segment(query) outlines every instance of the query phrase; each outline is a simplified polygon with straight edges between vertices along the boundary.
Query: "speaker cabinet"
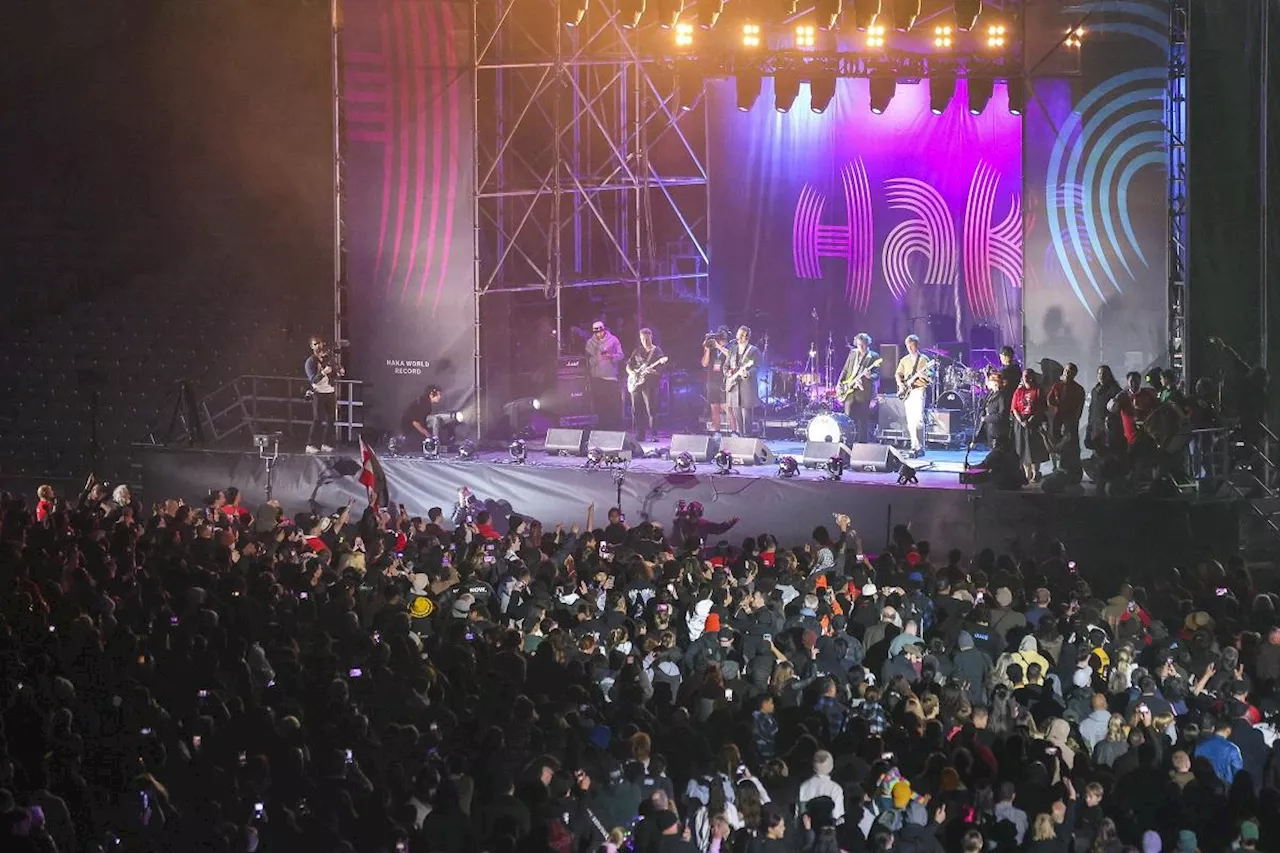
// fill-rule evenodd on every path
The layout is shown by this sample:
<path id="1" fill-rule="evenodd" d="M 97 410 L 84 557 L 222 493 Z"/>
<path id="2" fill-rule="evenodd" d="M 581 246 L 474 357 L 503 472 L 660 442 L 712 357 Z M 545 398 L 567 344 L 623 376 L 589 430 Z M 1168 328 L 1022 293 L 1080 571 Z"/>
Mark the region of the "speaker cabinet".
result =
<path id="1" fill-rule="evenodd" d="M 881 385 L 886 388 L 893 387 L 893 378 L 900 356 L 900 345 L 893 343 L 885 343 L 876 347 L 882 360 L 881 371 Z"/>
<path id="2" fill-rule="evenodd" d="M 677 434 L 672 436 L 669 456 L 673 459 L 683 452 L 687 452 L 691 454 L 696 462 L 710 462 L 718 450 L 718 444 L 715 436 L 705 435 L 685 435 Z"/>
<path id="3" fill-rule="evenodd" d="M 585 456 L 585 431 L 580 429 L 553 428 L 548 430 L 544 448 L 548 454 L 566 456 Z"/>
<path id="4" fill-rule="evenodd" d="M 819 468 L 826 464 L 831 458 L 838 456 L 848 465 L 850 456 L 840 442 L 816 442 L 810 441 L 805 443 L 803 454 L 802 463 L 805 468 Z"/>
<path id="5" fill-rule="evenodd" d="M 617 455 L 630 454 L 630 458 L 643 458 L 645 454 L 644 449 L 634 437 L 627 432 L 606 430 L 592 430 L 587 441 L 587 450 L 598 448 L 607 455 Z"/>
<path id="6" fill-rule="evenodd" d="M 848 467 L 852 470 L 867 472 L 885 473 L 897 471 L 901 464 L 901 460 L 895 455 L 890 447 L 878 444 L 856 443 L 851 446 L 848 461 Z"/>
<path id="7" fill-rule="evenodd" d="M 741 437 L 737 438 L 729 437 L 722 440 L 720 449 L 728 452 L 731 456 L 735 465 L 745 465 L 768 464 L 773 461 L 773 453 L 761 439 Z"/>
<path id="8" fill-rule="evenodd" d="M 877 413 L 878 437 L 883 440 L 904 440 L 910 437 L 906 421 L 904 401 L 893 394 L 882 394 L 877 397 Z"/>

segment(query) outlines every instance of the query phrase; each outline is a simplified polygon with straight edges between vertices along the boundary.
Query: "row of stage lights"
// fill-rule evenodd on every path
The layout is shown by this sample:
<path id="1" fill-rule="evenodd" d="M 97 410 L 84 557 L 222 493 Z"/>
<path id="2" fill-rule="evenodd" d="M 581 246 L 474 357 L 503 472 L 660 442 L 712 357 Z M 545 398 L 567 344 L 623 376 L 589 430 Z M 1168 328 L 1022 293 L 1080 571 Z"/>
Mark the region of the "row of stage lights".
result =
<path id="1" fill-rule="evenodd" d="M 923 0 L 815 0 L 813 10 L 820 30 L 827 31 L 837 29 L 842 19 L 851 19 L 854 28 L 861 32 L 867 31 L 879 21 L 887 6 L 891 11 L 895 29 L 901 32 L 910 31 L 921 14 Z M 649 10 L 661 28 L 673 29 L 682 21 L 687 11 L 691 9 L 700 29 L 707 30 L 714 28 L 723 13 L 726 0 L 617 0 L 616 9 L 621 25 L 627 28 L 639 27 Z M 983 9 L 982 0 L 954 0 L 955 27 L 965 33 L 974 27 Z M 776 5 L 776 14 L 785 17 L 797 15 L 799 0 L 755 0 L 752 9 L 766 17 Z M 570 27 L 581 24 L 590 6 L 590 0 L 562 0 L 563 22 Z"/>
<path id="2" fill-rule="evenodd" d="M 774 103 L 777 113 L 790 113 L 798 97 L 802 81 L 801 71 L 780 70 L 774 73 Z M 825 113 L 835 96 L 837 79 L 834 74 L 809 72 L 810 110 L 817 114 Z M 973 116 L 982 115 L 994 95 L 996 78 L 971 75 L 967 77 L 968 110 Z M 957 77 L 953 75 L 935 75 L 928 79 L 931 113 L 942 116 L 955 96 Z M 762 75 L 758 72 L 741 70 L 736 73 L 737 108 L 746 113 L 752 109 L 762 93 Z M 891 75 L 872 75 L 869 81 L 871 113 L 883 114 L 896 94 L 898 81 Z M 1022 116 L 1026 103 L 1025 83 L 1019 78 L 1009 78 L 1006 82 L 1009 113 Z M 692 99 L 681 102 L 681 109 L 691 108 Z M 684 89 L 688 84 L 682 83 L 679 88 Z"/>
<path id="3" fill-rule="evenodd" d="M 988 27 L 984 45 L 989 52 L 1000 52 L 1009 45 L 1009 30 L 1004 24 L 993 24 Z M 811 24 L 802 24 L 795 27 L 792 48 L 810 51 L 816 47 L 819 29 Z M 766 46 L 762 26 L 756 23 L 744 23 L 742 27 L 741 46 L 748 51 L 756 50 Z M 882 25 L 873 25 L 865 30 L 863 45 L 867 50 L 883 50 L 889 45 L 888 30 Z M 676 47 L 685 50 L 692 48 L 697 40 L 697 30 L 691 23 L 680 23 L 673 30 L 673 42 Z M 948 50 L 956 46 L 955 31 L 951 26 L 940 26 L 934 28 L 933 47 L 940 50 Z M 1069 32 L 1065 44 L 1069 47 L 1079 47 L 1084 28 L 1076 28 Z"/>

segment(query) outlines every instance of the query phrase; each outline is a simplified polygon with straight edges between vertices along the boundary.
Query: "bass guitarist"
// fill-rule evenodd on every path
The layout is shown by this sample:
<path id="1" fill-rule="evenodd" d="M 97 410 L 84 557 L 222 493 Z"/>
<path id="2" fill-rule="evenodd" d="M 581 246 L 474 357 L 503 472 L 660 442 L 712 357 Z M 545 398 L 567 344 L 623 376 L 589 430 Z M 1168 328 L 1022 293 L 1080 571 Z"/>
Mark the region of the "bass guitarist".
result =
<path id="1" fill-rule="evenodd" d="M 854 348 L 848 355 L 837 385 L 837 397 L 844 406 L 845 414 L 856 427 L 856 441 L 867 443 L 872 441 L 870 404 L 875 395 L 879 383 L 881 360 L 878 352 L 871 348 L 872 338 L 866 332 L 856 335 Z"/>
<path id="2" fill-rule="evenodd" d="M 731 421 L 735 419 L 741 435 L 746 436 L 752 434 L 754 409 L 759 405 L 759 395 L 757 377 L 761 361 L 760 351 L 751 343 L 751 329 L 745 325 L 737 329 L 735 342 L 727 348 L 726 369 L 726 401 L 731 413 Z"/>
<path id="3" fill-rule="evenodd" d="M 655 344 L 652 329 L 642 328 L 639 333 L 640 345 L 632 352 L 625 365 L 632 408 L 632 429 L 638 441 L 645 441 L 647 436 L 657 439 L 652 407 L 653 393 L 658 385 L 657 369 L 668 360 L 660 346 Z"/>
<path id="4" fill-rule="evenodd" d="M 914 333 L 905 339 L 906 352 L 896 365 L 895 376 L 899 398 L 903 399 L 910 441 L 912 458 L 922 457 L 924 452 L 925 397 L 927 388 L 930 384 L 934 363 L 920 351 L 919 338 Z"/>

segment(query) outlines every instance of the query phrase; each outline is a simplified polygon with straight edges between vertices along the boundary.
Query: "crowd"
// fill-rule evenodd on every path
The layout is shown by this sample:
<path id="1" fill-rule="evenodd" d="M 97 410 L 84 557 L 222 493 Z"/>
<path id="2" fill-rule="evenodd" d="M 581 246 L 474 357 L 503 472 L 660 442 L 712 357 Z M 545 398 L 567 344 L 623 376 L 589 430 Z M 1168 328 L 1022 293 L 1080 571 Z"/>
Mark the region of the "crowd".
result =
<path id="1" fill-rule="evenodd" d="M 0 697 L 0 851 L 429 851 L 441 853 L 829 853 L 866 850 L 1070 853 L 1255 850 L 1280 848 L 1280 772 L 1274 728 L 1280 667 L 1276 596 L 1260 592 L 1239 558 L 1124 577 L 1093 574 L 1058 543 L 1039 554 L 941 553 L 900 526 L 870 554 L 846 515 L 785 549 L 767 534 L 725 542 L 732 521 L 713 525 L 691 504 L 670 525 L 628 524 L 619 511 L 565 527 L 504 515 L 464 490 L 456 506 L 413 516 L 402 507 L 287 517 L 274 502 L 251 509 L 235 490 L 213 492 L 201 507 L 170 500 L 145 508 L 127 490 L 89 482 L 78 499 L 0 497 Z"/>

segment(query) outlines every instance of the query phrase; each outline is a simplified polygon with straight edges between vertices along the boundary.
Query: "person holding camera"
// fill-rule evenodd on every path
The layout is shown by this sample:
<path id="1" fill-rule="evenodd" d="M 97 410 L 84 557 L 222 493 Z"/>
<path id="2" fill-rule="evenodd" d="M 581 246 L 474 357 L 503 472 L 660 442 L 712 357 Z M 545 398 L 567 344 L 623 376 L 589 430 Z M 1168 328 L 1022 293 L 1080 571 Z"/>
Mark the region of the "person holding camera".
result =
<path id="1" fill-rule="evenodd" d="M 725 326 L 719 329 L 708 333 L 704 339 L 701 366 L 706 370 L 706 397 L 710 410 L 710 425 L 712 433 L 720 433 L 726 410 L 725 365 L 728 355 L 727 345 L 729 334 Z M 738 432 L 734 410 L 728 409 L 729 428 L 731 432 Z"/>
<path id="2" fill-rule="evenodd" d="M 309 340 L 311 352 L 304 365 L 305 375 L 310 386 L 309 393 L 312 404 L 313 415 L 305 450 L 306 454 L 331 453 L 335 449 L 330 443 L 333 439 L 337 392 L 336 381 L 346 373 L 326 342 L 318 336 L 312 336 Z"/>

